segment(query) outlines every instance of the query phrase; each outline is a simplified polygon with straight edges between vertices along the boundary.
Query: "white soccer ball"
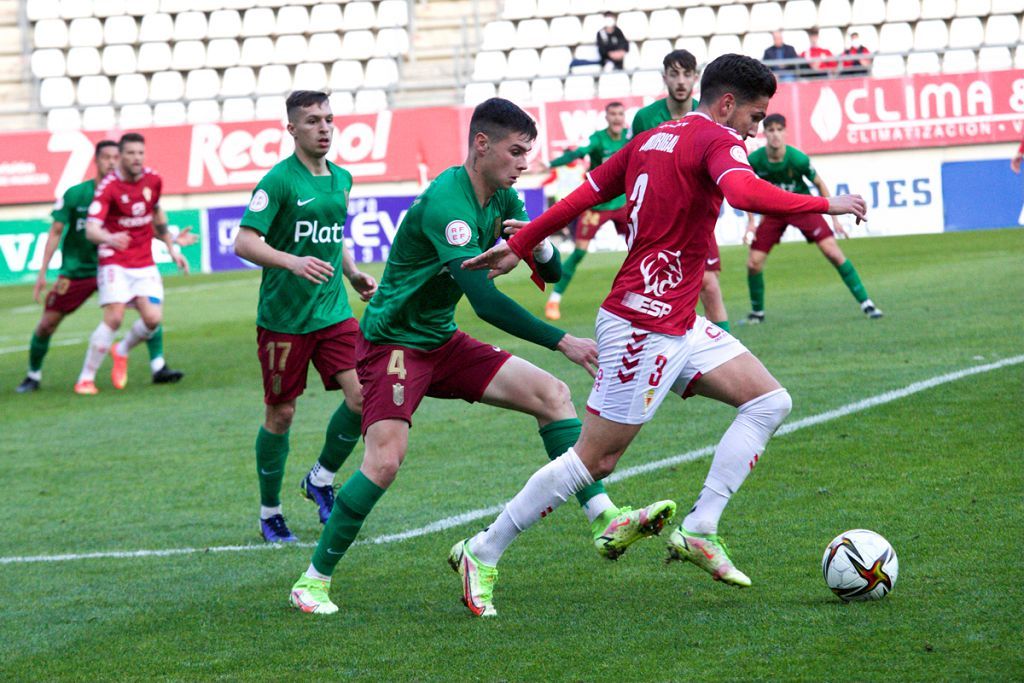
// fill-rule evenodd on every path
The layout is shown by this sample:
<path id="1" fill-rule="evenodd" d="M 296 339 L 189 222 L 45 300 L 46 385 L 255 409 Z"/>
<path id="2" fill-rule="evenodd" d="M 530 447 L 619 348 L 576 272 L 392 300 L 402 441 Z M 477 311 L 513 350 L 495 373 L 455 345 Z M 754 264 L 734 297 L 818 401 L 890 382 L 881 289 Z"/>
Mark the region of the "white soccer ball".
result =
<path id="1" fill-rule="evenodd" d="M 887 540 L 871 530 L 856 529 L 839 534 L 826 548 L 822 561 L 823 576 L 830 589 L 844 601 L 878 600 L 884 597 L 895 586 L 899 568 L 898 559 L 894 550 Z"/>

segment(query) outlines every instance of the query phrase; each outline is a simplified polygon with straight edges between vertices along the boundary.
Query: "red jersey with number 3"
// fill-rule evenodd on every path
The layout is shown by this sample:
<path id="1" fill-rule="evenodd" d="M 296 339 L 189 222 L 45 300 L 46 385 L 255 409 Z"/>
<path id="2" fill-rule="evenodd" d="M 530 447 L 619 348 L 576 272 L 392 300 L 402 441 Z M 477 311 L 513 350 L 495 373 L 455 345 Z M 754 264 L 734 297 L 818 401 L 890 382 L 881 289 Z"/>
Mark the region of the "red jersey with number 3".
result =
<path id="1" fill-rule="evenodd" d="M 732 129 L 716 123 L 704 114 L 693 112 L 681 119 L 665 123 L 636 137 L 627 147 L 586 176 L 601 197 L 625 192 L 628 199 L 626 210 L 629 217 L 628 254 L 602 307 L 642 329 L 666 334 L 683 335 L 692 327 L 707 257 L 714 241 L 714 230 L 724 196 L 717 182 L 732 171 L 752 173 L 742 138 Z"/>
<path id="2" fill-rule="evenodd" d="M 140 178 L 133 183 L 122 178 L 119 169 L 105 176 L 98 185 L 88 212 L 88 221 L 101 221 L 104 228 L 111 233 L 127 233 L 130 237 L 129 247 L 119 251 L 103 244 L 98 248 L 99 266 L 118 265 L 128 268 L 138 268 L 154 265 L 152 250 L 154 212 L 161 196 L 162 180 L 152 169 L 145 168 Z"/>

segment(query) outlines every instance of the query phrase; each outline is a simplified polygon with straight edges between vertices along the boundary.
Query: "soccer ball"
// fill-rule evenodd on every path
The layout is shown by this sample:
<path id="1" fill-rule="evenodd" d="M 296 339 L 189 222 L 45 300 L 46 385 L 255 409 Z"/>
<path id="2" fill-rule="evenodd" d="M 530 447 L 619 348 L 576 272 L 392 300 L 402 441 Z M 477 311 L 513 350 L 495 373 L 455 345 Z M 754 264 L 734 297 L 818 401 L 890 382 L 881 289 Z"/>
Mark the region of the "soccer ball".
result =
<path id="1" fill-rule="evenodd" d="M 843 533 L 833 539 L 826 549 L 822 561 L 823 576 L 830 589 L 843 601 L 877 600 L 883 598 L 895 585 L 899 567 L 896 553 L 886 539 L 873 531 L 862 529 L 854 529 Z"/>

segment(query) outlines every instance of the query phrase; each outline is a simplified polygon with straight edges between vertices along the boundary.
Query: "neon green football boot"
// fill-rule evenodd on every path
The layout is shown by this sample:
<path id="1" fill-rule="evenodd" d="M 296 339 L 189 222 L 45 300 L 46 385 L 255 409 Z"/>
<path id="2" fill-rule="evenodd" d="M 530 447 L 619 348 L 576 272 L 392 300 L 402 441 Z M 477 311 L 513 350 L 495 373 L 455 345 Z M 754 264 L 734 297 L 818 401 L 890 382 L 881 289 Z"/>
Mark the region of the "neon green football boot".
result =
<path id="1" fill-rule="evenodd" d="M 669 500 L 662 500 L 635 511 L 629 507 L 611 508 L 600 515 L 592 524 L 592 531 L 595 545 L 600 556 L 610 560 L 615 560 L 624 553 L 629 546 L 638 540 L 659 534 L 665 525 L 675 514 L 676 504 Z"/>
<path id="2" fill-rule="evenodd" d="M 714 580 L 740 587 L 751 587 L 751 579 L 735 567 L 730 558 L 724 541 L 717 535 L 692 533 L 680 526 L 669 536 L 667 564 L 673 561 L 689 561 L 712 575 Z"/>
<path id="3" fill-rule="evenodd" d="M 498 615 L 493 605 L 493 588 L 497 578 L 498 572 L 497 568 L 480 562 L 471 554 L 468 545 L 468 538 L 456 543 L 452 548 L 448 557 L 448 562 L 452 569 L 462 577 L 463 593 L 462 601 L 475 616 L 487 617 Z"/>
<path id="4" fill-rule="evenodd" d="M 329 597 L 330 581 L 309 577 L 303 574 L 291 589 L 289 600 L 293 607 L 306 613 L 317 614 L 335 614 L 338 610 L 337 605 L 332 602 Z"/>

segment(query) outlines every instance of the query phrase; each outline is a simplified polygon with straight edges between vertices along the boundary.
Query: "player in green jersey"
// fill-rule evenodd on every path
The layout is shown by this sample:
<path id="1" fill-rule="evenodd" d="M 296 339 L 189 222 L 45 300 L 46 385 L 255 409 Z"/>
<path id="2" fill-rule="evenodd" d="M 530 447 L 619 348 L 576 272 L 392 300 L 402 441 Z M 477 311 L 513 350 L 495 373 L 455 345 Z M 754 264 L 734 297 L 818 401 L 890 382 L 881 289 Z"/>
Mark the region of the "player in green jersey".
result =
<path id="1" fill-rule="evenodd" d="M 460 264 L 496 243 L 504 226 L 517 230 L 527 218 L 522 201 L 511 187 L 527 167 L 527 156 L 538 133 L 532 118 L 508 100 L 493 98 L 476 107 L 470 123 L 468 156 L 464 165 L 450 168 L 439 175 L 414 203 L 399 226 L 377 295 L 371 301 L 362 317 L 357 369 L 363 386 L 363 430 L 366 448 L 361 466 L 338 491 L 336 503 L 309 566 L 290 591 L 290 603 L 306 613 L 331 614 L 339 609 L 329 598 L 331 574 L 355 538 L 366 516 L 393 481 L 406 454 L 413 413 L 425 396 L 480 402 L 529 414 L 536 419 L 547 456 L 554 458 L 578 438 L 580 427 L 567 385 L 529 362 L 457 330 L 454 317 L 456 306 L 464 294 L 480 318 L 519 338 L 558 351 L 593 374 L 597 354 L 594 340 L 577 338 L 538 319 L 495 288 L 484 272 L 463 270 Z M 578 497 L 590 519 L 598 550 L 604 557 L 616 557 L 630 543 L 655 531 L 642 532 L 632 520 L 639 512 L 616 508 L 602 488 L 594 486 L 581 491 Z M 541 243 L 533 253 L 536 278 L 555 283 L 561 276 L 559 258 L 550 243 Z"/>
<path id="2" fill-rule="evenodd" d="M 355 371 L 355 347 L 358 328 L 338 269 L 365 301 L 378 289 L 374 278 L 358 269 L 343 240 L 348 198 L 352 185 L 351 174 L 325 159 L 333 140 L 333 115 L 325 92 L 295 91 L 287 98 L 287 130 L 295 140 L 295 153 L 277 164 L 258 182 L 241 222 L 234 249 L 239 256 L 263 267 L 257 314 L 258 355 L 263 373 L 265 421 L 258 431 L 255 447 L 260 496 L 260 529 L 266 542 L 292 542 L 299 540 L 289 531 L 282 513 L 280 495 L 289 445 L 289 435 L 298 397 L 304 392 L 309 362 L 316 366 L 326 390 L 342 390 L 344 398 L 329 422 L 321 455 L 300 484 L 303 495 L 317 504 L 321 523 L 326 522 L 334 502 L 333 477 L 359 440 L 362 405 L 361 387 Z"/>
<path id="3" fill-rule="evenodd" d="M 25 377 L 15 390 L 20 394 L 39 390 L 42 377 L 42 364 L 49 347 L 50 341 L 64 317 L 76 311 L 97 289 L 97 246 L 85 237 L 86 216 L 98 182 L 117 166 L 119 158 L 118 143 L 112 140 L 101 140 L 95 147 L 94 161 L 96 168 L 96 177 L 69 188 L 56 203 L 51 213 L 53 221 L 44 248 L 43 258 L 33 291 L 33 298 L 38 304 L 46 285 L 46 274 L 51 261 L 59 246 L 62 259 L 58 278 L 45 300 L 43 314 L 30 339 L 28 369 Z M 185 374 L 167 366 L 163 356 L 163 334 L 161 325 L 147 342 L 151 360 L 152 379 L 154 383 L 171 383 L 179 381 Z M 175 239 L 180 246 L 192 245 L 197 238 L 184 229 Z M 163 223 L 167 223 L 166 215 L 161 212 L 158 217 L 163 216 Z"/>
<path id="4" fill-rule="evenodd" d="M 820 214 L 764 216 L 756 228 L 754 216 L 748 213 L 748 227 L 745 241 L 751 244 L 747 267 L 752 310 L 744 321 L 748 324 L 764 323 L 765 288 L 763 270 L 769 252 L 781 239 L 789 224 L 799 228 L 808 242 L 815 242 L 825 257 L 831 262 L 867 317 L 871 319 L 881 318 L 884 314 L 872 302 L 853 264 L 842 252 L 831 229 Z M 786 144 L 786 119 L 778 113 L 767 116 L 763 121 L 767 145 L 749 154 L 749 163 L 759 177 L 787 191 L 802 194 L 812 194 L 805 180 L 811 180 L 822 197 L 830 197 L 827 185 L 811 164 L 809 157 L 799 150 Z M 832 216 L 832 222 L 835 235 L 848 236 L 836 217 Z"/>
<path id="5" fill-rule="evenodd" d="M 683 49 L 669 52 L 663 60 L 663 78 L 667 91 L 667 97 L 647 105 L 635 114 L 631 128 L 633 137 L 665 122 L 680 119 L 698 107 L 698 100 L 692 97 L 693 89 L 699 74 L 695 56 Z M 706 318 L 723 329 L 730 331 L 727 312 L 719 283 L 721 264 L 717 243 L 713 242 L 706 262 L 700 297 Z"/>
<path id="6" fill-rule="evenodd" d="M 562 277 L 554 287 L 545 308 L 545 316 L 552 321 L 560 319 L 560 301 L 579 264 L 586 255 L 589 244 L 602 224 L 610 220 L 615 224 L 616 230 L 625 235 L 627 228 L 627 217 L 625 213 L 626 196 L 622 195 L 614 199 L 594 207 L 580 217 L 574 237 L 574 250 L 562 267 Z M 621 102 L 611 102 L 605 108 L 605 115 L 608 125 L 606 129 L 598 131 L 591 135 L 587 145 L 568 151 L 550 162 L 550 167 L 554 168 L 568 164 L 585 156 L 589 156 L 589 170 L 595 169 L 624 146 L 630 139 L 625 124 L 625 108 Z"/>

